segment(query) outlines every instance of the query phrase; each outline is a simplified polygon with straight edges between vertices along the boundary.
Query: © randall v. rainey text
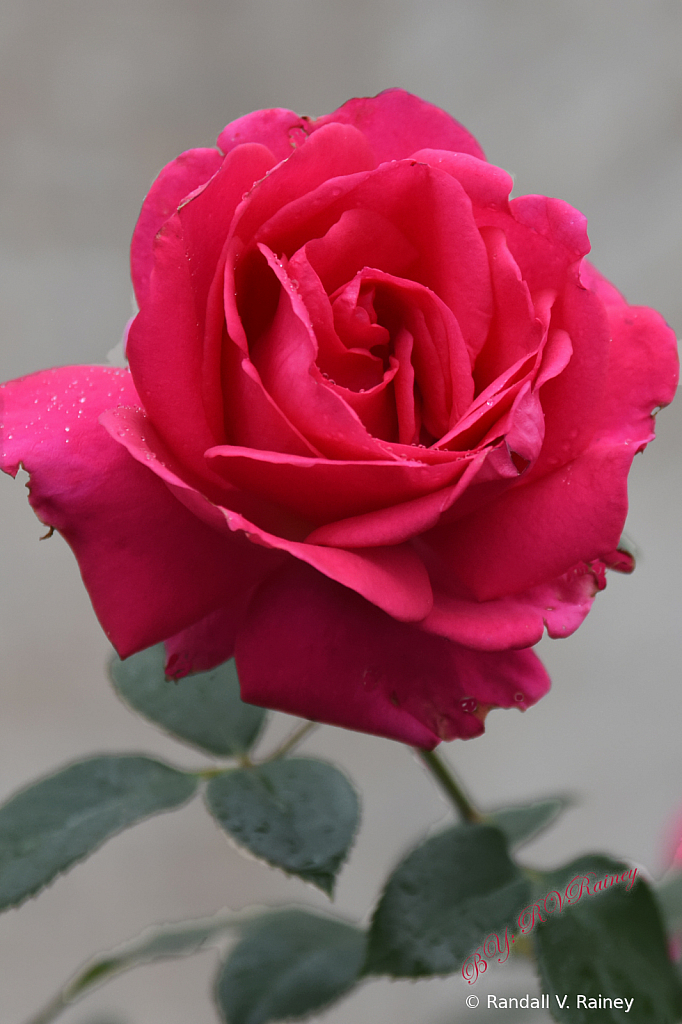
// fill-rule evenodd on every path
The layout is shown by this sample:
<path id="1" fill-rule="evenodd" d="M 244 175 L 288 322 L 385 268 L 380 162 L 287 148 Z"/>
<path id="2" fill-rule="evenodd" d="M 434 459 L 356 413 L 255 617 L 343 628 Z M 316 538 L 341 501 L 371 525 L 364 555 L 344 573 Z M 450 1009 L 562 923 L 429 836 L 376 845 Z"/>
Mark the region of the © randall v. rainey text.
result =
<path id="1" fill-rule="evenodd" d="M 487 995 L 487 1005 L 489 1009 L 534 1008 L 550 1009 L 550 998 L 549 994 L 543 994 L 538 998 L 527 995 L 519 997 L 498 997 L 492 993 Z M 599 995 L 593 998 L 580 993 L 576 996 L 575 1009 L 624 1009 L 625 1014 L 629 1012 L 634 1002 L 634 998 L 620 997 L 611 997 Z M 565 995 L 561 997 L 554 995 L 559 1009 L 569 1008 L 571 1004 L 569 996 Z"/>

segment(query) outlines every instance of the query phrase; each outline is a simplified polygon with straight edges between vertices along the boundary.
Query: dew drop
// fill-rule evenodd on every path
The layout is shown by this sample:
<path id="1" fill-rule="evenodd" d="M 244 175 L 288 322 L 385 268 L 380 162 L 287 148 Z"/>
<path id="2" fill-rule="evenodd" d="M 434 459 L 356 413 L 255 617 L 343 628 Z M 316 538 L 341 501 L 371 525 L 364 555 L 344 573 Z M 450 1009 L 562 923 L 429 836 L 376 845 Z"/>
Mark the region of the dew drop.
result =
<path id="1" fill-rule="evenodd" d="M 474 713 L 478 707 L 478 703 L 475 698 L 471 697 L 462 699 L 459 703 L 460 703 L 460 708 L 465 712 L 470 713 Z"/>
<path id="2" fill-rule="evenodd" d="M 521 703 L 521 702 L 525 702 L 526 699 L 524 693 L 523 693 L 519 691 L 515 693 L 514 698 L 515 701 Z"/>

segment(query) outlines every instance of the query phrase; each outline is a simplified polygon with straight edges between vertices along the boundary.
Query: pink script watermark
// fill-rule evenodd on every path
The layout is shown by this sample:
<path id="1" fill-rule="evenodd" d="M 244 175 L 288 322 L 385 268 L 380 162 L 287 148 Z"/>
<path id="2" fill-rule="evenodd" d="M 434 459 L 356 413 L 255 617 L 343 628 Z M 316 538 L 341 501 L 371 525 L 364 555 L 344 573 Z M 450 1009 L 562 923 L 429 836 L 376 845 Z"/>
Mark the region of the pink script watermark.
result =
<path id="1" fill-rule="evenodd" d="M 594 882 L 595 872 L 579 874 L 573 877 L 562 893 L 557 889 L 549 891 L 542 899 L 527 905 L 520 913 L 517 922 L 521 935 L 527 935 L 532 931 L 538 921 L 544 922 L 548 917 L 561 912 L 564 907 L 578 902 L 585 895 L 594 895 L 627 880 L 626 891 L 630 891 L 634 885 L 638 868 L 625 870 L 622 874 L 608 875 Z M 497 933 L 490 933 L 483 942 L 462 964 L 462 976 L 469 984 L 473 984 L 487 969 L 488 962 L 497 957 L 498 963 L 502 964 L 508 959 L 515 936 L 509 937 L 506 927 L 503 946 Z M 505 947 L 506 955 L 502 957 Z"/>

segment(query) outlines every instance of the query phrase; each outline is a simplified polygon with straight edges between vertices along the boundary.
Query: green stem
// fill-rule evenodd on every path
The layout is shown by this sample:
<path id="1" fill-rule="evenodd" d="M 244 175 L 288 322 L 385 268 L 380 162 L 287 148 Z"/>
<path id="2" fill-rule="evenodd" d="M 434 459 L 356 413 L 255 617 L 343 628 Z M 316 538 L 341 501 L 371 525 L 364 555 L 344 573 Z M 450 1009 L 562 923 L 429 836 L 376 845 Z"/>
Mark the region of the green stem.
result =
<path id="1" fill-rule="evenodd" d="M 278 759 L 286 755 L 296 746 L 313 730 L 317 727 L 319 723 L 308 721 L 296 729 L 282 745 L 260 763 L 268 763 Z"/>
<path id="2" fill-rule="evenodd" d="M 414 748 L 418 755 L 447 797 L 465 821 L 471 823 L 477 823 L 483 821 L 483 817 L 473 805 L 456 779 L 450 768 L 442 758 L 434 751 L 429 751 L 419 748 Z"/>

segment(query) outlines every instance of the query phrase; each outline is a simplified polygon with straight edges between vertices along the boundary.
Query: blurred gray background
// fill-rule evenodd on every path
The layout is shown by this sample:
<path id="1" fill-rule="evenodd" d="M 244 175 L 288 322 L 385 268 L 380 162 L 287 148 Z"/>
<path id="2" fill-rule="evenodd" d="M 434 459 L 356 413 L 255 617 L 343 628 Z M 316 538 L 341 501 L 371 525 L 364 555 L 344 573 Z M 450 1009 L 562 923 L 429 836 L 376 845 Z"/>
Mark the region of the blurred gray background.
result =
<path id="1" fill-rule="evenodd" d="M 517 193 L 540 192 L 565 199 L 588 215 L 595 263 L 636 303 L 653 305 L 682 331 L 682 2 L 675 0 L 255 0 L 251 3 L 198 0 L 3 0 L 0 9 L 0 379 L 68 362 L 101 362 L 118 340 L 131 308 L 126 249 L 142 199 L 158 169 L 185 148 L 212 144 L 225 122 L 258 107 L 286 106 L 311 115 L 329 112 L 350 97 L 400 85 L 447 109 L 478 137 L 490 159 L 514 173 Z M 484 738 L 450 745 L 446 752 L 483 808 L 562 792 L 578 798 L 556 827 L 526 850 L 526 862 L 549 867 L 589 848 L 626 856 L 656 875 L 664 869 L 667 822 L 682 809 L 680 716 L 682 402 L 659 417 L 659 439 L 632 468 L 629 532 L 641 552 L 632 578 L 612 577 L 583 628 L 569 640 L 543 642 L 541 652 L 555 681 L 551 694 L 526 714 L 494 712 Z M 103 675 L 108 646 L 91 610 L 74 561 L 60 537 L 38 544 L 42 529 L 26 505 L 24 487 L 0 480 L 0 797 L 63 762 L 97 751 L 149 751 L 191 767 L 203 759 L 161 735 L 120 706 Z M 90 955 L 129 938 L 149 924 L 272 900 L 325 906 L 322 895 L 236 853 L 196 803 L 140 826 L 114 840 L 38 898 L 0 918 L 0 1021 L 21 1024 Z M 364 921 L 387 869 L 403 851 L 448 811 L 411 754 L 399 744 L 323 728 L 301 750 L 333 758 L 349 770 L 363 793 L 364 826 L 338 887 L 337 911 Z M 216 1024 L 208 988 L 217 958 L 211 950 L 189 960 L 142 968 L 115 981 L 63 1016 L 64 1024 Z M 328 1024 L 448 1024 L 489 1016 L 464 1007 L 467 985 L 456 978 L 419 984 L 373 982 L 322 1016 Z M 494 965 L 473 991 L 507 995 L 534 990 L 530 972 Z"/>

